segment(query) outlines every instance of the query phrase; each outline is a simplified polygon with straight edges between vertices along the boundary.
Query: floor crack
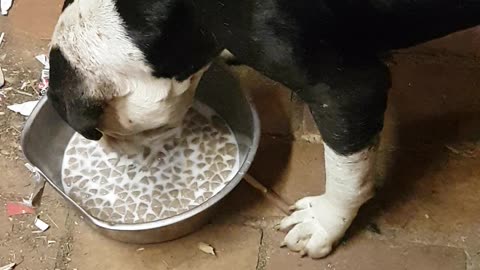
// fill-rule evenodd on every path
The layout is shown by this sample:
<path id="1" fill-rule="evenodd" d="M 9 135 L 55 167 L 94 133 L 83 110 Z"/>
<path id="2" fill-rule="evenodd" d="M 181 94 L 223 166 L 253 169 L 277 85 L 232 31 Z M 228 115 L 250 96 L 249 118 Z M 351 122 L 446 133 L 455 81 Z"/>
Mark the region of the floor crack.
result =
<path id="1" fill-rule="evenodd" d="M 69 210 L 66 217 L 65 222 L 66 233 L 64 237 L 63 236 L 59 243 L 59 248 L 56 257 L 55 270 L 67 270 L 69 264 L 71 260 L 70 257 L 72 250 L 74 223 L 73 219 L 70 215 L 72 210 Z"/>
<path id="2" fill-rule="evenodd" d="M 260 229 L 260 240 L 258 252 L 258 256 L 257 261 L 256 270 L 264 270 L 266 269 L 267 259 L 267 248 L 264 242 L 264 233 L 263 229 Z"/>

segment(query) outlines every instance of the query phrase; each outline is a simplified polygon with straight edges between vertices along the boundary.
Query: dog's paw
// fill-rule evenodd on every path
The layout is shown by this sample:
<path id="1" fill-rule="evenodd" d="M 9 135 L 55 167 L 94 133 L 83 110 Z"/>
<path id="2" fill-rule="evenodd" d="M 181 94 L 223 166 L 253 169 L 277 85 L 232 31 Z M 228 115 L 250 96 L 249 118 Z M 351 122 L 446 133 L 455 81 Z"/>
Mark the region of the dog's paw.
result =
<path id="1" fill-rule="evenodd" d="M 307 197 L 298 201 L 291 209 L 295 211 L 291 215 L 283 219 L 279 225 L 279 229 L 283 231 L 289 231 L 284 240 L 281 246 L 286 246 L 293 251 L 300 252 L 303 257 L 307 255 L 313 258 L 321 258 L 326 256 L 332 251 L 332 247 L 341 239 L 353 220 L 357 213 L 357 209 L 343 209 L 331 203 L 327 196 Z"/>

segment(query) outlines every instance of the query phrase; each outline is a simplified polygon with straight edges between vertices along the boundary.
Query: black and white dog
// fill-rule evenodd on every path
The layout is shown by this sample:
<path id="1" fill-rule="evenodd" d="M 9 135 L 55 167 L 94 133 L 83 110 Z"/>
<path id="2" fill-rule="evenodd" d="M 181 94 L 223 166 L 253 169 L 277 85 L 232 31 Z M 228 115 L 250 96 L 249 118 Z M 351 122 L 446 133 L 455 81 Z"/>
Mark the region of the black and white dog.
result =
<path id="1" fill-rule="evenodd" d="M 212 60 L 226 48 L 239 60 L 292 89 L 308 104 L 325 141 L 326 193 L 320 196 L 303 198 L 294 205 L 292 214 L 281 221 L 280 228 L 288 232 L 283 243 L 292 250 L 317 259 L 328 255 L 353 221 L 360 207 L 373 196 L 374 183 L 372 177 L 377 144 L 383 125 L 383 119 L 391 75 L 380 57 L 391 50 L 410 46 L 463 29 L 480 24 L 480 0 L 190 0 L 67 0 L 53 36 L 50 55 L 51 69 L 51 86 L 48 95 L 58 113 L 77 131 L 88 139 L 108 141 L 127 150 L 133 141 L 146 139 L 151 132 L 178 125 L 191 104 L 198 81 Z"/>

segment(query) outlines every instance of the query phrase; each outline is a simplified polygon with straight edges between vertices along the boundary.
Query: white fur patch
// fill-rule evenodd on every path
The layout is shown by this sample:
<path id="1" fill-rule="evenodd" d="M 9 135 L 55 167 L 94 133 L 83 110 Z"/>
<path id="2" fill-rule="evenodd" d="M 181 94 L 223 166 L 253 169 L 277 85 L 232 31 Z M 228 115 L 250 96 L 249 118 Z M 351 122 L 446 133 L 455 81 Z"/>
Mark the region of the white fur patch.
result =
<path id="1" fill-rule="evenodd" d="M 314 258 L 322 258 L 330 253 L 333 245 L 339 241 L 353 221 L 361 205 L 372 197 L 374 186 L 373 173 L 376 149 L 372 148 L 366 149 L 352 155 L 343 156 L 336 153 L 325 144 L 326 188 L 326 193 L 320 196 L 307 197 L 300 200 L 292 207 L 295 211 L 290 216 L 283 219 L 280 225 L 281 230 L 290 230 L 282 244 L 288 246 L 291 250 L 300 252 Z"/>
<path id="2" fill-rule="evenodd" d="M 325 195 L 329 197 L 332 202 L 341 207 L 354 209 L 358 208 L 367 200 L 373 196 L 374 183 L 373 174 L 376 152 L 376 148 L 369 148 L 348 156 L 343 156 L 336 153 L 329 147 L 325 144 L 326 189 Z"/>
<path id="3" fill-rule="evenodd" d="M 113 0 L 76 0 L 66 8 L 60 17 L 53 35 L 51 45 L 59 47 L 69 62 L 88 79 L 87 83 L 92 84 L 91 92 L 95 96 L 102 97 L 104 93 L 98 93 L 97 83 L 112 83 L 119 86 L 124 86 L 120 89 L 113 89 L 117 92 L 111 94 L 123 96 L 129 93 L 135 85 L 131 80 L 132 77 L 149 77 L 152 69 L 147 65 L 143 54 L 129 38 L 123 22 L 116 10 Z"/>
<path id="4" fill-rule="evenodd" d="M 104 114 L 104 119 L 99 128 L 103 133 L 119 135 L 128 135 L 180 122 L 193 101 L 194 89 L 191 78 L 181 82 L 171 78 L 157 78 L 152 75 L 152 69 L 148 64 L 142 52 L 130 39 L 120 16 L 117 11 L 113 0 L 76 0 L 65 9 L 58 21 L 52 40 L 51 45 L 59 48 L 70 63 L 84 78 L 87 87 L 86 96 L 108 101 L 109 105 Z M 204 69 L 199 74 L 203 74 Z"/>

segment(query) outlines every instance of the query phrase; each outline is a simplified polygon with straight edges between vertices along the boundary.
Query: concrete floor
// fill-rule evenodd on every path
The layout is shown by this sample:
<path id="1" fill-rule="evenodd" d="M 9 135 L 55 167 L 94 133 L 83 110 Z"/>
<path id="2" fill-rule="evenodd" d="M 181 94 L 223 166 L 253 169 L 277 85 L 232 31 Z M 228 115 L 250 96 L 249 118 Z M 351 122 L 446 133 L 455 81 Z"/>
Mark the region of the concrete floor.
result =
<path id="1" fill-rule="evenodd" d="M 479 37 L 474 29 L 395 54 L 390 64 L 393 80 L 385 133 L 378 169 L 378 179 L 382 184 L 377 197 L 362 209 L 359 217 L 343 242 L 332 255 L 322 260 L 305 259 L 278 247 L 283 235 L 272 228 L 284 214 L 250 186 L 243 183 L 233 192 L 219 214 L 200 231 L 181 239 L 163 244 L 139 246 L 115 242 L 95 233 L 52 189 L 47 188 L 39 215 L 52 226 L 46 233 L 32 234 L 33 215 L 9 218 L 0 210 L 0 266 L 13 261 L 19 264 L 16 269 L 44 270 L 67 269 L 89 270 L 98 269 L 234 269 L 242 270 L 317 269 L 355 270 L 386 269 L 425 270 L 480 269 L 480 96 L 478 88 L 480 83 L 480 66 L 477 61 L 480 50 Z M 250 173 L 270 188 L 288 203 L 306 195 L 314 195 L 323 191 L 324 173 L 322 145 L 292 139 L 300 126 L 307 133 L 314 129 L 308 117 L 301 117 L 301 105 L 291 101 L 287 90 L 245 68 L 235 70 L 255 99 L 263 121 L 263 136 L 260 149 Z M 37 79 L 41 68 L 33 56 L 46 52 L 49 37 L 61 7 L 61 1 L 17 0 L 9 17 L 0 17 L 0 32 L 6 32 L 5 43 L 0 49 L 0 64 L 12 90 L 5 90 L 7 97 L 0 105 L 0 140 L 0 206 L 9 201 L 18 201 L 31 191 L 31 178 L 25 168 L 18 141 L 24 118 L 8 111 L 5 105 L 33 99 L 17 92 L 23 81 Z M 217 251 L 216 257 L 200 252 L 197 247 L 199 241 L 211 244 Z"/>

